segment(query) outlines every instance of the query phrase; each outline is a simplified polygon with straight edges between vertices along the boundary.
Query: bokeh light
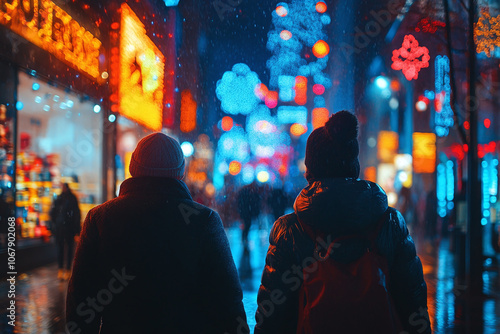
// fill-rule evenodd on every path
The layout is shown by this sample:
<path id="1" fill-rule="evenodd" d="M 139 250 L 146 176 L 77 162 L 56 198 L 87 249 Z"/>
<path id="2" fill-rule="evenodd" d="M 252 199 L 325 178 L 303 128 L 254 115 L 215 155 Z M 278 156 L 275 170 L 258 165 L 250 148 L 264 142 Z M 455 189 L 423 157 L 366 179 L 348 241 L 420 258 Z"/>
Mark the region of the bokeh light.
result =
<path id="1" fill-rule="evenodd" d="M 234 123 L 232 118 L 228 116 L 224 116 L 221 121 L 221 127 L 223 131 L 230 131 L 233 127 L 233 125 Z"/>
<path id="2" fill-rule="evenodd" d="M 322 58 L 329 54 L 330 48 L 328 44 L 324 41 L 322 40 L 318 40 L 314 45 L 312 49 L 313 54 L 318 58 Z"/>
<path id="3" fill-rule="evenodd" d="M 325 2 L 324 2 L 321 1 L 316 3 L 316 11 L 319 13 L 325 13 L 327 9 L 327 6 Z"/>
<path id="4" fill-rule="evenodd" d="M 234 176 L 240 173 L 241 169 L 241 163 L 238 161 L 231 161 L 229 165 L 229 174 L 233 175 Z"/>
<path id="5" fill-rule="evenodd" d="M 181 148 L 185 157 L 189 157 L 193 155 L 194 151 L 194 146 L 189 142 L 186 141 L 181 144 Z"/>
<path id="6" fill-rule="evenodd" d="M 286 41 L 290 39 L 292 37 L 292 33 L 290 31 L 286 30 L 282 30 L 280 34 L 280 38 Z"/>
<path id="7" fill-rule="evenodd" d="M 307 131 L 307 127 L 304 125 L 297 123 L 295 123 L 291 125 L 290 129 L 290 133 L 295 136 L 298 137 L 306 133 Z"/>

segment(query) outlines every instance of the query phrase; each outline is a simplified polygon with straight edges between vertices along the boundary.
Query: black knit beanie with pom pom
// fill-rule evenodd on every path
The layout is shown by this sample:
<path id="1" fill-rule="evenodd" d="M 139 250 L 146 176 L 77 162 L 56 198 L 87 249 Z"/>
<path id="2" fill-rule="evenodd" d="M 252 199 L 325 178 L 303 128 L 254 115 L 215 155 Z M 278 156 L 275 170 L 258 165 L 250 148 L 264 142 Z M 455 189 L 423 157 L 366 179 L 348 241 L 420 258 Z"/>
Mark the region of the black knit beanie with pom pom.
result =
<path id="1" fill-rule="evenodd" d="M 305 164 L 307 168 L 306 178 L 311 181 L 323 178 L 345 177 L 358 178 L 360 171 L 360 166 L 358 158 L 359 150 L 359 146 L 357 138 L 358 134 L 358 121 L 355 115 L 347 111 L 343 110 L 332 115 L 325 125 L 314 130 L 310 135 L 307 141 L 305 159 Z"/>

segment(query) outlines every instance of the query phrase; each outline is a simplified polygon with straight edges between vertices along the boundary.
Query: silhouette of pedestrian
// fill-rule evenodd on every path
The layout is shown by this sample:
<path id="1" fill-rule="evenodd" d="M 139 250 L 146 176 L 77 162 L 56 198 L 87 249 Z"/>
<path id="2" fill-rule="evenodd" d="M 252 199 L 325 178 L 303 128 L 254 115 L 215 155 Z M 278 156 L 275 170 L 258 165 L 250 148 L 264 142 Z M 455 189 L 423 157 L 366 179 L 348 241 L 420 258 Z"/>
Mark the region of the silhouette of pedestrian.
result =
<path id="1" fill-rule="evenodd" d="M 421 263 L 401 213 L 388 206 L 387 197 L 381 187 L 372 182 L 358 179 L 360 171 L 357 117 L 346 111 L 341 111 L 332 115 L 325 126 L 314 129 L 307 141 L 305 159 L 306 175 L 309 185 L 301 191 L 294 204 L 294 213 L 283 216 L 276 221 L 270 233 L 270 242 L 260 288 L 258 292 L 255 333 L 401 333 L 431 333 L 427 309 L 427 293 Z"/>
<path id="2" fill-rule="evenodd" d="M 77 199 L 71 190 L 68 184 L 64 183 L 62 186 L 62 191 L 61 193 L 54 202 L 50 213 L 56 240 L 58 260 L 58 279 L 68 279 L 70 274 L 74 253 L 74 244 L 78 239 L 81 229 L 81 215 Z"/>
<path id="3" fill-rule="evenodd" d="M 92 209 L 85 219 L 80 243 L 77 250 L 72 276 L 69 283 L 66 308 L 67 320 L 67 330 L 72 333 L 152 333 L 248 333 L 248 328 L 242 300 L 242 291 L 226 235 L 219 215 L 211 209 L 193 201 L 186 184 L 182 180 L 184 176 L 185 161 L 179 142 L 163 133 L 153 133 L 140 141 L 132 155 L 130 165 L 131 177 L 122 183 L 118 197 Z"/>

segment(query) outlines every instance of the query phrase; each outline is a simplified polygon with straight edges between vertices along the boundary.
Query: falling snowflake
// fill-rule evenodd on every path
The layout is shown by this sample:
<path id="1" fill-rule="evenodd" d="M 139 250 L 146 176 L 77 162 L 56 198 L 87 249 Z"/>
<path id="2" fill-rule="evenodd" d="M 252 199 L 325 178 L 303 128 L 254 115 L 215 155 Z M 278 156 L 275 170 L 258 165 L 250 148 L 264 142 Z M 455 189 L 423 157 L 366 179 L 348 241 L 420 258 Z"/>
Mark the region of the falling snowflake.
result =
<path id="1" fill-rule="evenodd" d="M 474 26 L 474 39 L 476 46 L 476 52 L 478 53 L 485 52 L 486 56 L 490 57 L 495 48 L 496 47 L 500 46 L 500 15 L 495 17 L 491 17 L 489 13 L 486 9 L 482 9 L 482 14 L 478 21 Z"/>
<path id="2" fill-rule="evenodd" d="M 406 35 L 401 48 L 393 51 L 392 61 L 393 61 L 391 68 L 395 70 L 402 70 L 407 80 L 418 79 L 418 74 L 421 68 L 425 68 L 429 66 L 429 59 L 430 61 L 429 51 L 426 47 L 420 46 L 418 42 L 413 35 Z"/>

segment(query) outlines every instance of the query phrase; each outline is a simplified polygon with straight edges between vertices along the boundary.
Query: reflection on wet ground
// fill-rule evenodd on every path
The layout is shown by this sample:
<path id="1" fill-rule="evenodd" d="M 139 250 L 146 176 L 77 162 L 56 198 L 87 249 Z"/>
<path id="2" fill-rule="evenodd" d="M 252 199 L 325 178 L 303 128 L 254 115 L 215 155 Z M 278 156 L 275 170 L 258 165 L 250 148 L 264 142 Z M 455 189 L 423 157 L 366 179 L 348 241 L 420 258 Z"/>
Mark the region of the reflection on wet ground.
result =
<path id="1" fill-rule="evenodd" d="M 454 267 L 453 253 L 449 250 L 449 244 L 446 240 L 437 245 L 418 248 L 424 267 L 424 272 L 428 288 L 428 304 L 434 333 L 466 333 L 481 334 L 500 333 L 500 299 L 499 266 L 493 262 L 483 276 L 485 284 L 484 297 L 466 298 L 463 283 L 457 282 Z M 53 264 L 49 266 L 39 268 L 18 276 L 16 296 L 17 315 L 15 328 L 8 326 L 7 309 L 9 301 L 7 294 L 8 284 L 4 281 L 0 283 L 0 333 L 31 333 L 35 334 L 64 333 L 64 304 L 67 282 L 57 280 L 57 266 Z M 250 233 L 248 251 L 241 246 L 241 231 L 238 227 L 228 228 L 227 234 L 230 241 L 234 258 L 238 268 L 244 292 L 244 302 L 249 324 L 253 331 L 255 324 L 256 299 L 268 244 L 268 224 L 262 224 L 261 229 L 253 228 Z"/>

